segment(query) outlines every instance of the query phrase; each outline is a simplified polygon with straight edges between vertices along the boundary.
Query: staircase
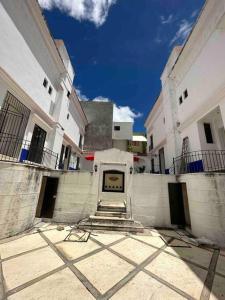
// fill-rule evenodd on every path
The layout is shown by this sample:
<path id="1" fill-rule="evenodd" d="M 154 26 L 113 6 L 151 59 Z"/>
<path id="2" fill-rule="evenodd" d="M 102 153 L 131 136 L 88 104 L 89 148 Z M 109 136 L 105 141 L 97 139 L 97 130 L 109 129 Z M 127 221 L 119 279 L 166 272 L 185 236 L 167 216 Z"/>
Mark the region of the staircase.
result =
<path id="1" fill-rule="evenodd" d="M 95 215 L 89 216 L 88 220 L 84 221 L 79 224 L 79 228 L 81 229 L 104 230 L 113 231 L 136 232 L 143 232 L 144 229 L 141 223 L 133 220 L 127 212 L 125 203 L 123 203 L 104 201 L 100 201 L 97 208 Z"/>

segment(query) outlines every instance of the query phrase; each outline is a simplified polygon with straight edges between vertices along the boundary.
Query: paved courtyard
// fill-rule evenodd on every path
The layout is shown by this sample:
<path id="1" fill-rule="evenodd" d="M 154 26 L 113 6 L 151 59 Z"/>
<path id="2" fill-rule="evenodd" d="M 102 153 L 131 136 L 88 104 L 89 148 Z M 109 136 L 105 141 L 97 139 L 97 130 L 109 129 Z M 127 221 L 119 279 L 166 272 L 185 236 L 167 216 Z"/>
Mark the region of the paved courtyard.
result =
<path id="1" fill-rule="evenodd" d="M 35 228 L 30 232 L 1 242 L 0 247 L 1 260 L 0 265 L 0 299 L 17 300 L 46 299 L 79 299 L 111 299 L 115 300 L 126 299 L 144 300 L 149 299 L 225 299 L 225 251 L 196 247 L 181 240 L 185 238 L 185 233 L 181 231 L 163 230 L 149 230 L 144 234 L 139 235 L 116 233 L 91 232 L 91 235 L 75 230 L 68 236 L 70 229 L 69 225 L 59 232 L 55 225 L 41 223 L 40 228 Z"/>

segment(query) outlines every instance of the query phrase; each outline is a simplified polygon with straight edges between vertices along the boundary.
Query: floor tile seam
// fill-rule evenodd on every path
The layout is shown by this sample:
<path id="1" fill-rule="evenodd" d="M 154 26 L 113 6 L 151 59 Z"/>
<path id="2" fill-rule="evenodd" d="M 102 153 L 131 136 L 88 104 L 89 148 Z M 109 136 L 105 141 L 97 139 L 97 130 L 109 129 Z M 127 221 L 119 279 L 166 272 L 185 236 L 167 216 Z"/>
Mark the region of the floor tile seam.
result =
<path id="1" fill-rule="evenodd" d="M 159 249 L 161 248 L 156 246 L 155 246 L 144 241 L 138 239 L 132 236 L 133 237 L 129 237 L 136 241 L 140 242 L 145 245 L 152 247 L 158 250 Z"/>
<path id="2" fill-rule="evenodd" d="M 167 245 L 164 245 L 155 252 L 152 254 L 147 258 L 140 264 L 132 263 L 134 267 L 134 269 L 130 271 L 127 275 L 118 282 L 110 289 L 104 294 L 102 296 L 100 299 L 108 299 L 114 295 L 122 288 L 133 278 L 141 271 L 152 261 L 162 252 L 162 249 Z"/>
<path id="3" fill-rule="evenodd" d="M 96 243 L 100 246 L 105 248 L 106 249 L 117 244 L 118 244 L 123 241 L 129 238 L 129 236 L 125 236 L 120 239 L 115 241 L 111 243 L 106 245 L 94 238 L 95 237 L 90 236 L 90 240 Z"/>
<path id="4" fill-rule="evenodd" d="M 55 269 L 41 275 L 20 285 L 6 292 L 7 297 L 19 292 L 22 290 L 23 290 L 44 279 L 61 271 L 67 268 L 67 266 L 68 265 L 64 264 L 63 265 L 56 268 Z"/>
<path id="5" fill-rule="evenodd" d="M 37 234 L 41 231 L 41 232 L 52 231 L 57 229 L 55 228 L 54 228 L 42 231 L 37 228 L 31 227 L 33 228 L 28 229 L 24 231 L 23 232 L 11 237 L 5 238 L 0 240 L 0 245 L 3 245 L 20 239 L 24 237 L 32 235 Z M 37 229 L 37 231 L 33 232 L 28 232 L 35 229 Z M 9 239 L 9 241 L 4 241 L 2 240 L 7 240 L 5 239 Z"/>
<path id="6" fill-rule="evenodd" d="M 213 282 L 215 277 L 215 273 L 218 260 L 220 251 L 219 250 L 215 250 L 212 256 L 209 267 L 208 272 L 205 279 L 203 288 L 201 293 L 200 300 L 207 300 L 211 297 L 210 296 L 212 290 Z"/>
<path id="7" fill-rule="evenodd" d="M 178 288 L 172 284 L 171 284 L 162 278 L 158 276 L 150 271 L 144 268 L 142 271 L 147 274 L 153 278 L 157 281 L 161 283 L 172 290 L 176 292 L 182 296 L 189 300 L 197 300 L 194 298 L 190 295 L 182 290 Z"/>
<path id="8" fill-rule="evenodd" d="M 84 287 L 85 288 L 96 298 L 102 294 L 92 285 L 92 284 L 85 275 L 81 272 L 71 263 L 70 262 L 60 250 L 45 236 L 43 237 L 47 243 L 48 243 L 51 248 L 56 254 L 57 256 L 61 258 L 66 265 L 73 273 L 76 278 L 81 282 Z M 39 232 L 40 235 L 42 235 L 42 232 Z"/>
<path id="9" fill-rule="evenodd" d="M 216 270 L 215 275 L 225 278 L 225 274 L 223 274 L 219 272 L 217 272 Z"/>
<path id="10" fill-rule="evenodd" d="M 18 257 L 34 252 L 48 247 L 50 246 L 47 244 L 46 245 L 33 249 L 23 252 L 19 253 L 18 254 L 7 257 L 1 260 L 1 262 L 5 262 Z"/>

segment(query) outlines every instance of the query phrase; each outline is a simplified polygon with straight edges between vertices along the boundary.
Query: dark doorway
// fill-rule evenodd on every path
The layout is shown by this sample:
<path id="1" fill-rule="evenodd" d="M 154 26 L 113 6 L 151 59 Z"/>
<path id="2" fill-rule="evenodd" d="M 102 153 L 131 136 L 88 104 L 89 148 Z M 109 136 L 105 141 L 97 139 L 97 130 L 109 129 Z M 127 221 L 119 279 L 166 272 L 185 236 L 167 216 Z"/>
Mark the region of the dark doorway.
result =
<path id="1" fill-rule="evenodd" d="M 36 213 L 36 217 L 47 218 L 52 218 L 53 216 L 57 192 L 58 184 L 58 178 L 48 177 L 44 176 L 42 181 L 42 185 L 41 189 L 37 208 Z"/>
<path id="2" fill-rule="evenodd" d="M 34 162 L 40 164 L 42 163 L 43 153 L 45 140 L 46 138 L 46 130 L 45 132 L 42 128 L 35 124 L 34 128 L 31 142 L 29 150 L 28 159 L 28 161 Z"/>
<path id="3" fill-rule="evenodd" d="M 182 187 L 180 183 L 168 183 L 169 193 L 170 214 L 171 216 L 171 224 L 181 225 L 185 226 L 185 218 L 183 201 L 182 192 Z"/>
<path id="4" fill-rule="evenodd" d="M 155 173 L 154 159 L 153 157 L 151 160 L 151 173 Z"/>
<path id="5" fill-rule="evenodd" d="M 164 148 L 161 148 L 159 151 L 159 160 L 160 172 L 161 174 L 165 174 L 165 161 Z"/>

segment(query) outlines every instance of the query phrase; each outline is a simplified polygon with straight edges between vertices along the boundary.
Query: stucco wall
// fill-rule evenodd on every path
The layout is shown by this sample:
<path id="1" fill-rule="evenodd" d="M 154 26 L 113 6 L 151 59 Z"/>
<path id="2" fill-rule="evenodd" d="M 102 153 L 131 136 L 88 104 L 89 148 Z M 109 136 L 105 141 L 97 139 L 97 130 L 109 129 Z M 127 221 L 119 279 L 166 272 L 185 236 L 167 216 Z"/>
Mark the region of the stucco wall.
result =
<path id="1" fill-rule="evenodd" d="M 55 175 L 59 177 L 59 182 L 55 207 L 53 218 L 53 221 L 60 222 L 68 222 L 75 223 L 84 218 L 89 216 L 90 214 L 94 214 L 97 208 L 97 201 L 98 185 L 96 181 L 98 177 L 92 173 L 88 172 L 81 172 L 78 171 L 74 172 L 61 172 L 60 176 L 59 172 L 55 172 Z"/>
<path id="2" fill-rule="evenodd" d="M 133 187 L 132 204 L 132 208 L 133 218 L 136 220 L 141 221 L 143 225 L 148 226 L 171 227 L 170 214 L 169 202 L 168 185 L 169 182 L 176 182 L 175 176 L 171 175 L 163 175 L 149 174 L 146 173 L 142 174 L 133 174 Z"/>
<path id="3" fill-rule="evenodd" d="M 0 238 L 12 236 L 27 229 L 32 226 L 35 216 L 36 210 L 43 173 L 47 176 L 48 172 L 42 169 L 30 166 L 24 165 L 0 162 Z"/>
<path id="4" fill-rule="evenodd" d="M 179 176 L 178 180 L 181 182 L 186 182 L 187 189 L 192 231 L 193 234 L 198 237 L 205 237 L 215 242 L 224 247 L 225 245 L 225 174 L 215 173 L 198 173 L 194 174 L 188 174 Z"/>

